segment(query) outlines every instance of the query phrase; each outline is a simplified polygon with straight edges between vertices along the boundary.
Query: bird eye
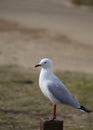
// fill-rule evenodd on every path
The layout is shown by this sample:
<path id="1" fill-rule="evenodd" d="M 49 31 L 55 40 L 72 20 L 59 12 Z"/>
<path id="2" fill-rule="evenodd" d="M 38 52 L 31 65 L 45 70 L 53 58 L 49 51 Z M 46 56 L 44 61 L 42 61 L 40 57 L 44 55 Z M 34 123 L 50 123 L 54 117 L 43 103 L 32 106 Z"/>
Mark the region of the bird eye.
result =
<path id="1" fill-rule="evenodd" d="M 45 61 L 44 63 L 46 64 L 48 62 Z"/>

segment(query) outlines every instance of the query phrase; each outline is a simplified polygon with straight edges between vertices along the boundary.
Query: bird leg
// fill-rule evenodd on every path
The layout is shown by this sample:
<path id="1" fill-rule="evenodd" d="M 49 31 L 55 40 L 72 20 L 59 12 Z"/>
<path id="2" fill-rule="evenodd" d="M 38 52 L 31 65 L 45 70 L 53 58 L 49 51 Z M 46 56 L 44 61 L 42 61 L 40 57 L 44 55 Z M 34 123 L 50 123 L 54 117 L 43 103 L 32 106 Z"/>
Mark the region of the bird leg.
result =
<path id="1" fill-rule="evenodd" d="M 53 107 L 53 119 L 52 117 L 53 120 L 56 119 L 56 104 L 54 104 Z"/>

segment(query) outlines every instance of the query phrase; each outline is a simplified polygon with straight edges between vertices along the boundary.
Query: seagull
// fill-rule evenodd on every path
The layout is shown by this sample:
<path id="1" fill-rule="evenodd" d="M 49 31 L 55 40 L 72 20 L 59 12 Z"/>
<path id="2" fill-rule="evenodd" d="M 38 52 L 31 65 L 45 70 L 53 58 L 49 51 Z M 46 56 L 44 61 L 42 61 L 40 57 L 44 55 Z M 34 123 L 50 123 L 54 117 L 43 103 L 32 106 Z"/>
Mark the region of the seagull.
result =
<path id="1" fill-rule="evenodd" d="M 43 58 L 45 59 L 41 59 L 41 61 L 33 67 L 40 67 L 40 66 L 42 67 L 39 78 L 39 84 L 40 88 L 43 93 L 53 104 L 53 114 L 52 118 L 53 120 L 56 119 L 56 104 L 64 104 L 69 105 L 77 109 L 79 109 L 84 112 L 87 112 L 88 113 L 92 111 L 88 110 L 76 100 L 74 96 L 72 96 L 72 95 L 65 85 L 64 85 L 52 71 L 53 65 L 52 60 L 47 58 Z"/>

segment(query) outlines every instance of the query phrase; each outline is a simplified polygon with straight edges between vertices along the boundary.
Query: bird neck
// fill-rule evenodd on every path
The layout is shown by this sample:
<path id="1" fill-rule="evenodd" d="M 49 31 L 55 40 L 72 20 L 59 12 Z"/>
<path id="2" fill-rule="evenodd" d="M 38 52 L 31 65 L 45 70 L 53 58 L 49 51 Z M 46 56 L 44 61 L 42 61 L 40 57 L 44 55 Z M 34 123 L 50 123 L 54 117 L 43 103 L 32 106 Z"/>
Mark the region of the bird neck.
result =
<path id="1" fill-rule="evenodd" d="M 48 73 L 52 73 L 52 68 L 46 68 L 48 69 L 42 68 L 41 71 L 44 72 Z"/>
<path id="2" fill-rule="evenodd" d="M 43 78 L 49 78 L 50 76 L 51 74 L 52 76 L 52 69 L 46 69 L 42 68 L 40 74 L 40 76 L 41 78 L 43 74 Z"/>

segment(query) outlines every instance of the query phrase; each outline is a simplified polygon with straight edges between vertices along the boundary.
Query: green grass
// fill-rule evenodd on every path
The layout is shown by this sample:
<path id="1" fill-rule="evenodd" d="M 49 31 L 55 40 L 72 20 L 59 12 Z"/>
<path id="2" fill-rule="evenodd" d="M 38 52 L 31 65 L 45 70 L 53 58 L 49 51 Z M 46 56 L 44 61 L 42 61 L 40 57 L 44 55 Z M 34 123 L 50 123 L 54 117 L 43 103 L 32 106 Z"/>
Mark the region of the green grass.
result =
<path id="1" fill-rule="evenodd" d="M 28 70 L 26 71 L 22 69 L 9 66 L 1 66 L 0 69 L 0 130 L 37 130 L 39 129 L 39 125 L 40 117 L 46 117 L 51 115 L 52 111 L 52 105 L 49 100 L 46 99 L 41 92 L 38 86 L 38 73 L 34 73 Z M 56 75 L 58 75 L 61 80 L 67 85 L 70 90 L 78 99 L 82 104 L 93 110 L 93 75 L 88 75 L 77 73 L 65 73 L 57 72 Z M 93 114 L 88 115 L 88 114 L 80 112 L 80 111 L 70 107 L 63 105 L 58 105 L 57 112 L 57 116 L 63 119 L 64 121 L 64 130 L 92 130 L 93 124 Z"/>

